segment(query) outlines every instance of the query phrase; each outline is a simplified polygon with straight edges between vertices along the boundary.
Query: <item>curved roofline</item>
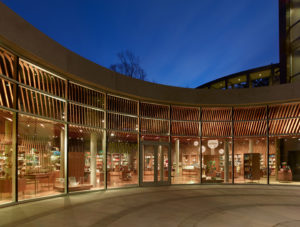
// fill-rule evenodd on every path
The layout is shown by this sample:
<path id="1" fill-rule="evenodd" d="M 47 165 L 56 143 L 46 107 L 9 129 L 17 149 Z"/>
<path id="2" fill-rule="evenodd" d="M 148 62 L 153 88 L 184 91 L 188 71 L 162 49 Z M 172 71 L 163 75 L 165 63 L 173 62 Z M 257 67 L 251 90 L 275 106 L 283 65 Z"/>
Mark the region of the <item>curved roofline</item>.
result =
<path id="1" fill-rule="evenodd" d="M 67 49 L 41 32 L 0 2 L 0 40 L 1 44 L 18 54 L 18 55 L 63 77 L 106 92 L 146 101 L 171 104 L 201 106 L 199 105 L 218 106 L 247 105 L 289 102 L 300 100 L 300 82 L 291 84 L 277 85 L 269 87 L 223 90 L 208 90 L 185 88 L 175 87 L 157 84 L 127 77 L 112 71 L 84 58 L 73 52 Z"/>

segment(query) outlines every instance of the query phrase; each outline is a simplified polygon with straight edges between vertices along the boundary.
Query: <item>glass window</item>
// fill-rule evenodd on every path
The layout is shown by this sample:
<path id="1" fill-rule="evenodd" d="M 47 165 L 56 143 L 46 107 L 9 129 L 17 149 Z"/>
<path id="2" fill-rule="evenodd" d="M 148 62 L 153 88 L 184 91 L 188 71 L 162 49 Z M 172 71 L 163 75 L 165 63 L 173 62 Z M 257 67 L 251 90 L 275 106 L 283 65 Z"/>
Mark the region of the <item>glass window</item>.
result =
<path id="1" fill-rule="evenodd" d="M 65 143 L 64 145 L 65 137 L 65 132 L 64 125 L 56 122 L 19 114 L 18 137 L 18 181 L 19 199 L 21 200 L 58 194 L 64 192 L 64 181 Z"/>
<path id="2" fill-rule="evenodd" d="M 100 129 L 71 125 L 69 127 L 68 141 L 69 171 L 69 192 L 96 189 L 103 189 L 105 185 L 105 171 L 104 164 L 105 152 L 105 138 L 101 129 Z"/>
<path id="3" fill-rule="evenodd" d="M 279 136 L 275 136 L 270 138 L 269 148 L 270 150 L 269 169 L 270 177 L 270 184 L 283 184 L 296 185 L 300 185 L 300 136 L 284 136 L 286 137 Z"/>
<path id="4" fill-rule="evenodd" d="M 193 184 L 200 183 L 200 138 L 180 137 L 173 137 L 172 140 L 172 184 Z"/>
<path id="5" fill-rule="evenodd" d="M 227 138 L 206 138 L 202 139 L 201 151 L 202 153 L 202 183 L 232 183 L 232 147 L 231 138 L 229 137 Z M 238 160 L 234 159 L 235 165 L 237 164 Z"/>
<path id="6" fill-rule="evenodd" d="M 8 202 L 11 202 L 12 198 L 12 191 L 13 183 L 12 185 L 13 173 L 13 141 L 12 137 L 13 133 L 13 115 L 11 112 L 0 110 L 0 204 Z"/>
<path id="7" fill-rule="evenodd" d="M 250 183 L 267 184 L 267 163 L 268 159 L 267 154 L 267 137 L 251 137 L 249 138 L 238 138 L 234 140 L 234 147 L 235 169 L 235 176 L 234 183 Z"/>
<path id="8" fill-rule="evenodd" d="M 107 188 L 117 188 L 124 187 L 132 185 L 138 185 L 138 146 L 137 141 L 138 135 L 136 134 L 110 131 L 108 132 L 107 163 Z"/>

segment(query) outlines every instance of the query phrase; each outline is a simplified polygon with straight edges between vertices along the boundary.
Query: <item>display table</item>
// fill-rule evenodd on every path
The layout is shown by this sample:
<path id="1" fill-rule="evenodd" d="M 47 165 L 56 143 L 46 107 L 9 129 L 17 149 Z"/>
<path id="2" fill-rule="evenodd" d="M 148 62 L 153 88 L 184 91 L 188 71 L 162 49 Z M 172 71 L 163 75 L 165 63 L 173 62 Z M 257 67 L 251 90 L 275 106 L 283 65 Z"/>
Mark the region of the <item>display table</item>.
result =
<path id="1" fill-rule="evenodd" d="M 90 190 L 92 187 L 92 185 L 88 184 L 81 184 L 74 186 L 70 186 L 68 187 L 70 192 L 85 190 Z M 64 186 L 62 185 L 56 185 L 55 184 L 54 189 L 60 192 L 64 192 Z"/>
<path id="2" fill-rule="evenodd" d="M 278 171 L 278 175 L 277 178 L 278 176 L 278 181 L 284 181 L 282 182 L 292 181 L 292 174 L 291 170 L 285 171 L 287 170 L 280 169 L 282 170 Z"/>
<path id="3" fill-rule="evenodd" d="M 182 175 L 197 175 L 199 171 L 193 166 L 185 166 L 187 167 L 183 167 L 182 170 Z"/>
<path id="4" fill-rule="evenodd" d="M 42 179 L 47 179 L 48 183 L 48 189 L 50 192 L 50 179 L 51 173 L 34 173 L 32 174 L 28 174 L 24 175 L 25 179 L 29 180 L 33 180 L 35 185 L 35 194 L 37 194 L 38 190 L 38 182 Z"/>

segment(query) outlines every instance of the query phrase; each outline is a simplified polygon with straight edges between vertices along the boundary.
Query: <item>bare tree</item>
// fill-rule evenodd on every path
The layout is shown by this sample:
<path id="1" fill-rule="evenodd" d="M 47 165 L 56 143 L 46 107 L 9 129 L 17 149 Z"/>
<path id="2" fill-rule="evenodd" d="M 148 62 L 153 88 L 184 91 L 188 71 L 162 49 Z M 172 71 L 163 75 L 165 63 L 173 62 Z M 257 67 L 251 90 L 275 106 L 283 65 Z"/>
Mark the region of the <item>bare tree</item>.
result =
<path id="1" fill-rule="evenodd" d="M 145 71 L 141 68 L 140 64 L 140 60 L 139 57 L 135 56 L 131 51 L 127 50 L 119 53 L 117 55 L 120 62 L 121 63 L 116 64 L 112 64 L 110 67 L 110 69 L 114 71 L 130 77 L 139 79 L 144 80 L 146 79 L 146 75 Z"/>

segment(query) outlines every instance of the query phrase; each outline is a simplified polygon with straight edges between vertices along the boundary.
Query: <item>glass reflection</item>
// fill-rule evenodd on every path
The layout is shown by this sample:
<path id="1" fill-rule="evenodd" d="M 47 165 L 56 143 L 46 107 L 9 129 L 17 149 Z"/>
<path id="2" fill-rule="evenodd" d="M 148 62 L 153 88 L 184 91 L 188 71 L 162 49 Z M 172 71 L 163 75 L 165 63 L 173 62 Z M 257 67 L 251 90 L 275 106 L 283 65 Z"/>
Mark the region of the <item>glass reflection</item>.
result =
<path id="1" fill-rule="evenodd" d="M 64 164 L 65 146 L 64 142 L 65 133 L 65 129 L 63 124 L 58 123 L 51 121 L 24 115 L 19 115 L 18 146 L 18 181 L 19 199 L 21 200 L 57 194 L 64 192 Z"/>
<path id="2" fill-rule="evenodd" d="M 12 162 L 13 154 L 13 143 L 14 143 L 12 138 L 13 132 L 13 116 L 11 112 L 0 110 L 0 204 L 2 203 L 11 202 L 12 198 L 12 191 L 13 183 L 12 185 L 13 173 L 13 160 Z"/>
<path id="3" fill-rule="evenodd" d="M 200 183 L 200 142 L 199 138 L 179 137 L 175 137 L 177 138 L 172 138 L 172 184 L 193 184 Z"/>
<path id="4" fill-rule="evenodd" d="M 100 129 L 71 125 L 69 127 L 69 135 L 68 142 L 69 150 L 68 154 L 69 158 L 69 192 L 76 191 L 95 189 L 103 189 L 105 185 L 105 173 L 104 169 L 105 147 L 105 138 L 101 129 Z"/>
<path id="5" fill-rule="evenodd" d="M 107 188 L 113 188 L 124 187 L 132 185 L 138 185 L 138 153 L 137 134 L 118 132 L 108 131 L 108 144 L 107 151 L 108 149 L 107 158 Z"/>
<path id="6" fill-rule="evenodd" d="M 250 183 L 267 184 L 267 163 L 268 159 L 267 154 L 267 137 L 252 137 L 250 138 L 245 138 L 235 139 L 234 144 L 235 169 L 235 176 L 234 183 Z"/>
<path id="7" fill-rule="evenodd" d="M 232 145 L 231 138 L 206 138 L 202 140 L 202 145 L 201 149 L 202 153 L 202 183 L 232 183 Z M 235 165 L 239 162 L 235 157 L 234 161 Z"/>

